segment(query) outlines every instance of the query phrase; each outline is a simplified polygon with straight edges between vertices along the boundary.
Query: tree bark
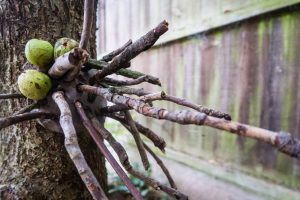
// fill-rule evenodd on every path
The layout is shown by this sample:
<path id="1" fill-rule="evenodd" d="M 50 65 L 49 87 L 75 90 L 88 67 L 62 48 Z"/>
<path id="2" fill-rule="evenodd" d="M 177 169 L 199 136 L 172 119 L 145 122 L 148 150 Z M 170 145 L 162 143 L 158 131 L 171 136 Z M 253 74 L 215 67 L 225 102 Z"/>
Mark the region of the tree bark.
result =
<path id="1" fill-rule="evenodd" d="M 1 130 L 0 133 L 0 199 L 91 199 L 90 195 L 87 191 L 64 147 L 64 139 L 62 134 L 55 133 L 47 131 L 35 122 L 31 121 L 18 124 Z M 53 44 L 59 38 L 64 37 L 68 37 L 79 40 L 82 27 L 83 13 L 83 0 L 57 1 L 59 0 L 39 0 L 25 1 L 5 0 L 0 2 L 0 93 L 12 93 L 17 91 L 16 80 L 21 71 L 27 67 L 23 65 L 26 61 L 24 54 L 25 43 L 32 38 L 37 38 L 47 40 Z M 98 179 L 103 188 L 106 189 L 106 174 L 104 160 L 91 140 L 84 134 L 78 133 L 80 145 L 86 157 L 88 162 Z M 15 110 L 22 108 L 31 102 L 25 99 L 13 99 L 11 100 L 1 100 L 0 113 L 1 117 L 10 115 Z M 91 56 L 95 58 L 95 38 L 93 34 L 88 50 Z M 95 25 L 91 31 L 95 33 Z"/>

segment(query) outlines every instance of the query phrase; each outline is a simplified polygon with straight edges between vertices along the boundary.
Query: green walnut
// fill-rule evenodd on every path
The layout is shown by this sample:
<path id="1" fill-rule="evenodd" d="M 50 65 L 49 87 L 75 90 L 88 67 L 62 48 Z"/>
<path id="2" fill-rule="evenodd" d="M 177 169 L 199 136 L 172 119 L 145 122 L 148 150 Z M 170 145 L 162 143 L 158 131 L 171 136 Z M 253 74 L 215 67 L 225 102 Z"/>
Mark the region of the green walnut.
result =
<path id="1" fill-rule="evenodd" d="M 28 41 L 25 47 L 25 55 L 26 57 L 29 62 L 30 63 L 37 66 L 41 68 L 45 68 L 53 59 L 53 46 L 47 41 L 35 39 L 32 39 Z"/>
<path id="2" fill-rule="evenodd" d="M 72 39 L 68 38 L 61 38 L 55 43 L 54 48 L 54 57 L 55 59 L 60 56 L 70 51 L 74 48 L 78 46 L 78 42 Z"/>
<path id="3" fill-rule="evenodd" d="M 27 70 L 21 74 L 18 78 L 18 86 L 21 93 L 29 99 L 38 100 L 45 98 L 52 86 L 51 79 L 45 74 L 36 70 Z"/>

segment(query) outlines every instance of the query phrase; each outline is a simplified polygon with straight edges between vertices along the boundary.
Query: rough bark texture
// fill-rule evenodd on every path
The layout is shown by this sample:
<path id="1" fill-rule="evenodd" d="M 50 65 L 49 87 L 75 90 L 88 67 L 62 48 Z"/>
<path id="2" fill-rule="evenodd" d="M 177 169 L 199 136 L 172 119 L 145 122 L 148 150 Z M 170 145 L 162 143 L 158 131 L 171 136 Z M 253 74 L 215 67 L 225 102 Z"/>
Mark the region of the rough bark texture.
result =
<path id="1" fill-rule="evenodd" d="M 0 131 L 0 199 L 18 198 L 27 199 L 87 199 L 91 198 L 81 180 L 68 156 L 64 147 L 64 140 L 63 135 L 46 131 L 40 126 L 34 122 L 25 122 L 17 125 L 9 127 Z M 24 52 L 25 43 L 32 38 L 38 38 L 47 40 L 54 44 L 55 40 L 61 37 L 70 37 L 79 41 L 81 30 L 83 15 L 83 0 L 77 1 L 73 0 L 69 1 L 46 0 L 38 1 L 11 1 L 5 0 L 0 2 L 0 93 L 11 93 L 17 91 L 16 81 L 17 77 L 24 68 L 21 64 L 25 63 Z M 79 142 L 86 157 L 91 167 L 96 175 L 106 176 L 104 161 L 98 152 L 92 151 L 94 145 L 90 139 L 79 133 Z M 29 103 L 26 99 L 14 99 L 12 100 L 1 100 L 0 112 L 0 116 L 6 116 Z M 95 53 L 94 45 L 88 49 L 91 56 L 94 57 Z M 105 189 L 106 180 L 99 180 Z M 90 44 L 94 44 L 94 35 Z"/>

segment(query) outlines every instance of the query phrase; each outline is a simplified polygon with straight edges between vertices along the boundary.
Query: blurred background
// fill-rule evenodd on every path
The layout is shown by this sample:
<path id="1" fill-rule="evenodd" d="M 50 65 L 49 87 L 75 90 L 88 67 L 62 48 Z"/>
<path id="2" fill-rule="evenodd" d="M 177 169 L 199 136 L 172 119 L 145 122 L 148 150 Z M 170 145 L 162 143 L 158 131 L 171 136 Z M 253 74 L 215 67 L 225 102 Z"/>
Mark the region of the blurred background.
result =
<path id="1" fill-rule="evenodd" d="M 143 87 L 154 92 L 163 90 L 172 95 L 189 99 L 196 103 L 230 113 L 234 121 L 240 122 L 276 131 L 284 130 L 292 133 L 300 139 L 300 58 L 298 54 L 300 47 L 300 0 L 209 0 L 101 0 L 98 6 L 98 43 L 98 56 L 122 46 L 129 39 L 137 39 L 165 19 L 169 22 L 169 31 L 159 39 L 154 47 L 132 61 L 131 68 L 161 78 L 162 88 L 145 84 Z M 167 150 L 165 155 L 160 154 L 175 179 L 179 189 L 189 195 L 191 199 L 300 199 L 300 162 L 276 151 L 266 144 L 209 128 L 192 126 L 180 126 L 169 122 L 142 118 L 136 115 L 135 119 L 152 129 L 167 140 Z M 138 161 L 131 137 L 113 121 L 109 121 L 108 128 L 124 139 L 130 152 L 131 162 Z M 167 182 L 157 165 L 153 162 L 151 175 L 165 182 Z M 170 103 L 155 103 L 171 110 L 179 109 L 180 107 Z"/>

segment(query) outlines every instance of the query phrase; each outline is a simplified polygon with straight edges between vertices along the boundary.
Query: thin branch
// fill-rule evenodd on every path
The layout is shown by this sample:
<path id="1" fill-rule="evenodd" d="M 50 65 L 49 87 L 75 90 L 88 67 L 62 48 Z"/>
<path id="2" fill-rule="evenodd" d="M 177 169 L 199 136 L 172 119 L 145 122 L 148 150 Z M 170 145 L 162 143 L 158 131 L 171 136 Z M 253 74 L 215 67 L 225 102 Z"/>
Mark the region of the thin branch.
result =
<path id="1" fill-rule="evenodd" d="M 148 82 L 149 79 L 147 75 L 143 75 L 145 76 L 142 76 L 136 79 L 130 80 L 117 80 L 112 78 L 106 77 L 105 77 L 101 80 L 105 82 L 108 84 L 116 86 L 127 86 L 136 85 L 144 82 Z"/>
<path id="2" fill-rule="evenodd" d="M 101 108 L 100 109 L 100 113 L 111 113 L 123 111 L 130 110 L 131 108 L 126 107 L 128 106 L 122 105 L 111 105 L 113 106 L 108 106 Z"/>
<path id="3" fill-rule="evenodd" d="M 31 104 L 26 106 L 26 107 L 23 108 L 14 113 L 13 114 L 13 115 L 17 115 L 22 114 L 28 112 L 29 112 L 33 109 L 37 107 L 39 104 L 39 102 L 35 102 Z"/>
<path id="4" fill-rule="evenodd" d="M 165 142 L 163 138 L 159 136 L 151 130 L 148 128 L 142 125 L 137 122 L 135 122 L 135 124 L 139 132 L 143 134 L 146 137 L 152 141 L 152 143 L 164 153 L 165 153 L 166 142 Z M 128 123 L 125 119 L 124 116 L 121 116 L 114 113 L 115 114 L 104 114 L 104 115 L 109 117 L 120 122 L 123 126 L 129 130 L 130 130 L 129 124 Z"/>
<path id="5" fill-rule="evenodd" d="M 108 200 L 103 190 L 94 175 L 87 163 L 83 155 L 79 146 L 75 129 L 73 123 L 72 119 L 72 115 L 68 104 L 66 101 L 62 92 L 56 92 L 51 96 L 59 108 L 60 112 L 61 112 L 60 117 L 60 124 L 62 128 L 63 132 L 65 136 L 65 147 L 71 159 L 76 167 L 81 178 L 88 190 L 95 200 L 101 199 L 102 200 Z"/>
<path id="6" fill-rule="evenodd" d="M 54 115 L 49 113 L 37 111 L 38 112 L 32 112 L 15 115 L 7 117 L 1 118 L 0 119 L 0 130 L 14 124 L 25 121 L 40 118 L 51 118 L 55 117 Z"/>
<path id="7" fill-rule="evenodd" d="M 0 99 L 6 99 L 21 98 L 27 98 L 21 94 L 17 93 L 13 93 L 11 94 L 0 94 Z"/>
<path id="8" fill-rule="evenodd" d="M 107 62 L 111 61 L 114 57 L 118 55 L 125 50 L 128 46 L 132 44 L 132 40 L 131 39 L 124 44 L 124 45 L 117 49 L 113 51 L 108 54 L 103 56 L 101 59 L 103 61 Z"/>
<path id="9" fill-rule="evenodd" d="M 171 175 L 170 174 L 169 170 L 168 170 L 161 159 L 152 151 L 150 147 L 148 147 L 144 142 L 143 144 L 145 148 L 151 155 L 153 157 L 157 163 L 159 165 L 166 176 L 172 188 L 177 189 L 177 187 Z"/>
<path id="10" fill-rule="evenodd" d="M 134 58 L 142 52 L 150 48 L 158 40 L 161 35 L 165 33 L 168 29 L 168 24 L 166 21 L 162 21 L 157 27 L 150 31 L 135 42 L 129 46 L 118 56 L 113 59 L 111 63 L 107 64 L 109 65 L 101 71 L 97 72 L 96 74 L 91 80 L 92 83 L 96 81 L 97 80 L 101 79 L 108 75 L 112 74 L 116 72 L 120 69 L 123 68 L 124 64 L 128 63 L 130 60 Z"/>
<path id="11" fill-rule="evenodd" d="M 141 73 L 142 72 L 126 69 L 121 69 L 117 71 L 116 74 L 124 76 L 130 78 L 136 79 L 142 76 L 146 75 L 147 74 Z M 146 76 L 148 76 L 148 78 L 147 82 L 155 85 L 161 86 L 161 82 L 160 82 L 159 78 L 149 75 Z"/>
<path id="12" fill-rule="evenodd" d="M 87 85 L 81 85 L 78 90 L 99 95 L 103 97 L 107 100 L 117 104 L 122 104 L 134 109 L 139 113 L 146 116 L 159 119 L 163 119 L 175 122 L 181 124 L 188 124 L 203 125 L 208 126 L 229 132 L 246 137 L 252 138 L 263 141 L 270 144 L 277 149 L 282 152 L 296 158 L 300 160 L 300 140 L 293 138 L 292 134 L 288 134 L 281 132 L 275 132 L 264 129 L 251 126 L 240 123 L 217 118 L 216 117 L 208 116 L 203 113 L 190 111 L 186 110 L 182 110 L 170 112 L 163 108 L 151 107 L 142 101 L 125 96 L 121 96 L 116 94 L 112 94 L 108 89 L 103 88 L 99 88 Z"/>
<path id="13" fill-rule="evenodd" d="M 85 68 L 83 70 L 87 71 L 87 70 L 91 69 L 95 69 L 102 70 L 109 65 L 107 64 L 109 63 L 102 61 L 98 61 L 94 59 L 90 59 L 84 64 Z M 117 75 L 121 75 L 125 77 L 130 78 L 136 79 L 142 76 L 146 75 L 146 74 L 136 71 L 122 68 L 115 72 Z M 148 82 L 155 85 L 161 86 L 161 82 L 160 82 L 159 78 L 149 75 L 147 75 L 149 80 L 146 82 Z"/>
<path id="14" fill-rule="evenodd" d="M 185 106 L 193 109 L 206 114 L 207 115 L 219 118 L 223 118 L 227 120 L 231 120 L 231 116 L 229 114 L 219 111 L 214 110 L 203 106 L 202 105 L 198 105 L 187 100 L 183 98 L 179 98 L 174 96 L 169 95 L 164 92 L 160 92 L 158 93 L 154 93 L 150 94 L 150 93 L 146 95 L 141 97 L 140 99 L 146 102 L 150 102 L 158 100 L 166 100 L 175 103 L 179 105 Z"/>
<path id="15" fill-rule="evenodd" d="M 146 91 L 142 88 L 119 87 L 109 87 L 109 88 L 112 93 L 123 94 L 127 94 L 132 95 L 141 96 L 140 100 L 147 102 L 151 102 L 157 100 L 164 100 L 169 101 L 175 103 L 179 105 L 185 106 L 206 114 L 210 116 L 213 116 L 219 118 L 223 118 L 227 120 L 231 120 L 231 116 L 229 114 L 202 106 L 191 102 L 183 98 L 180 98 L 166 94 L 165 92 L 151 93 L 147 91 Z"/>
<path id="16" fill-rule="evenodd" d="M 126 121 L 127 121 L 130 127 L 130 129 L 138 149 L 138 151 L 140 155 L 143 165 L 147 171 L 150 166 L 150 164 L 144 147 L 143 142 L 140 136 L 139 131 L 138 131 L 136 126 L 129 111 L 124 111 Z"/>
<path id="17" fill-rule="evenodd" d="M 73 72 L 78 72 L 78 68 L 79 70 L 83 64 L 84 63 L 85 63 L 89 56 L 89 55 L 86 50 L 79 48 L 75 48 L 61 56 L 56 59 L 55 62 L 49 70 L 48 73 L 51 77 L 56 79 L 61 77 L 67 73 L 68 71 L 70 75 L 65 78 L 66 81 L 70 81 L 74 79 L 77 74 Z"/>
<path id="18" fill-rule="evenodd" d="M 94 11 L 94 0 L 85 0 L 84 5 L 84 14 L 83 29 L 81 35 L 80 43 L 79 44 L 79 48 L 86 49 L 87 47 L 88 42 L 91 34 L 91 30 L 93 21 Z"/>
<path id="19" fill-rule="evenodd" d="M 97 132 L 93 126 L 91 122 L 86 115 L 82 107 L 81 103 L 77 101 L 76 103 L 75 101 L 75 106 L 77 110 L 85 128 L 86 128 L 90 135 L 93 139 L 102 153 L 111 165 L 118 175 L 123 181 L 124 183 L 135 199 L 140 200 L 144 199 L 143 198 L 131 182 L 127 175 L 126 174 L 114 158 L 110 152 L 105 145 L 100 136 Z"/>
<path id="20" fill-rule="evenodd" d="M 109 87 L 109 88 L 112 93 L 123 94 L 127 94 L 131 95 L 142 96 L 150 94 L 150 92 L 144 90 L 144 88 L 139 88 L 123 87 Z"/>
<path id="21" fill-rule="evenodd" d="M 144 174 L 137 171 L 132 167 L 129 161 L 128 156 L 123 146 L 118 142 L 115 139 L 110 132 L 103 127 L 96 119 L 92 120 L 94 126 L 102 136 L 103 138 L 107 140 L 118 156 L 121 163 L 126 170 L 132 175 L 142 180 L 148 185 L 152 187 L 157 190 L 161 190 L 174 197 L 177 199 L 181 199 L 183 200 L 188 199 L 188 197 L 177 190 L 164 185 L 157 181 L 151 178 L 144 175 Z"/>

